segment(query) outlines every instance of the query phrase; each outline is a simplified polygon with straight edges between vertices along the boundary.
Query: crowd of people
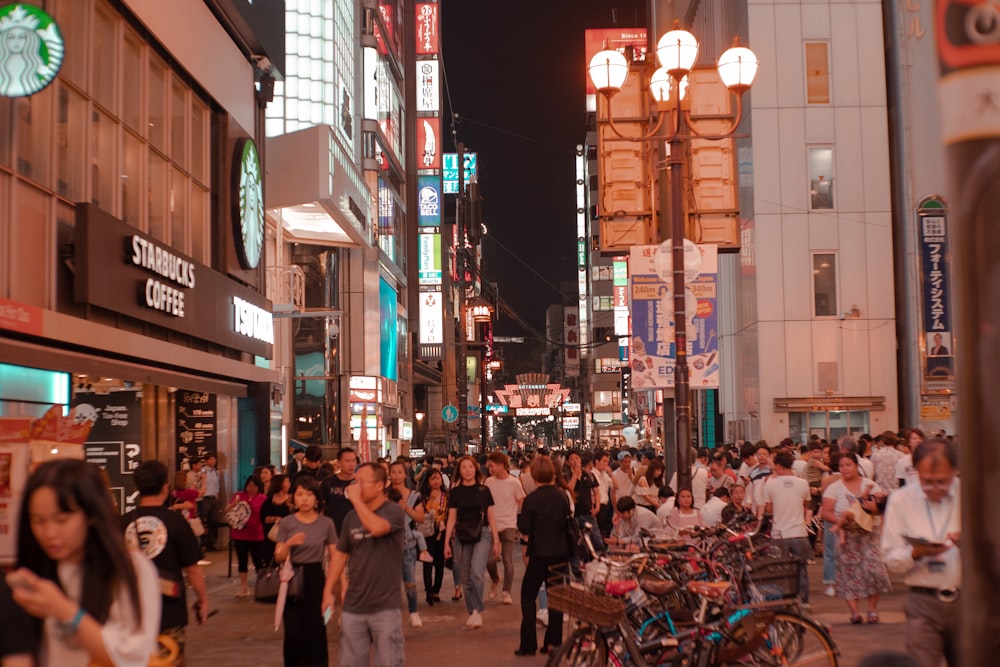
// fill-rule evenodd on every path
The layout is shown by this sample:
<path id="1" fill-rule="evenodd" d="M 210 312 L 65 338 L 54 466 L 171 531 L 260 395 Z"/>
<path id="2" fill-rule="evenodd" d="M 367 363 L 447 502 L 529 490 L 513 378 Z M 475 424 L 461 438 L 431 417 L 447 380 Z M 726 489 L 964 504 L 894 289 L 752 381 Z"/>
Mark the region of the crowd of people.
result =
<path id="1" fill-rule="evenodd" d="M 340 665 L 367 664 L 371 653 L 380 665 L 404 664 L 402 590 L 411 627 L 420 627 L 418 563 L 426 606 L 438 605 L 448 569 L 454 584 L 453 602 L 464 601 L 467 630 L 484 627 L 487 599 L 512 606 L 515 568 L 524 568 L 519 601 L 522 618 L 517 656 L 549 651 L 562 643 L 562 617 L 546 606 L 545 583 L 553 569 L 581 557 L 565 539 L 568 519 L 588 531 L 595 549 L 636 550 L 644 534 L 668 540 L 693 540 L 694 529 L 729 522 L 745 526 L 766 523 L 773 541 L 800 559 L 800 602 L 809 607 L 807 566 L 822 556 L 825 594 L 844 598 L 851 623 L 879 623 L 878 598 L 890 589 L 889 570 L 906 579 L 907 648 L 920 665 L 957 664 L 960 515 L 955 444 L 911 429 L 901 437 L 892 432 L 828 442 L 815 438 L 800 446 L 787 439 L 774 448 L 763 442 L 695 451 L 689 486 L 666 480 L 663 456 L 647 448 L 528 453 L 511 460 L 500 450 L 478 458 L 459 454 L 359 464 L 356 452 L 343 447 L 334 461 L 324 462 L 318 446 L 305 449 L 282 471 L 262 465 L 223 506 L 215 457 L 210 454 L 173 479 L 159 461 L 144 461 L 134 472 L 139 507 L 119 518 L 99 468 L 81 461 L 65 460 L 42 463 L 31 475 L 25 492 L 18 537 L 18 568 L 0 582 L 0 607 L 9 625 L 0 642 L 0 666 L 146 665 L 152 653 L 171 647 L 183 666 L 189 594 L 196 597 L 192 615 L 199 624 L 208 618 L 208 595 L 199 562 L 217 543 L 215 512 L 242 509 L 247 513 L 231 531 L 240 580 L 237 597 L 250 596 L 249 564 L 258 572 L 279 563 L 300 580 L 299 593 L 281 598 L 284 664 L 291 666 L 327 665 L 327 626 L 338 610 Z"/>

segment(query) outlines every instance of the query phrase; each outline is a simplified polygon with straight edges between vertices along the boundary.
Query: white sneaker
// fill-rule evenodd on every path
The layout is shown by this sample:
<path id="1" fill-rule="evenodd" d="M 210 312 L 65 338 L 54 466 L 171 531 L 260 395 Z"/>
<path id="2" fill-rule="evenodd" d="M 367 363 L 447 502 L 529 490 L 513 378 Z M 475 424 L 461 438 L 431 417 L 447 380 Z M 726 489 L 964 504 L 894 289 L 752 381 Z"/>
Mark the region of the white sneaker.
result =
<path id="1" fill-rule="evenodd" d="M 466 623 L 466 626 L 473 629 L 482 627 L 483 623 L 482 614 L 478 611 L 473 611 L 469 616 Z"/>
<path id="2" fill-rule="evenodd" d="M 836 597 L 836 593 L 834 585 L 827 585 L 824 591 L 824 595 L 828 597 Z"/>
<path id="3" fill-rule="evenodd" d="M 539 609 L 536 615 L 536 619 L 537 623 L 543 626 L 547 627 L 549 620 L 549 612 L 547 608 Z"/>
<path id="4" fill-rule="evenodd" d="M 429 563 L 434 563 L 434 557 L 425 550 L 419 553 L 418 559 L 420 562 Z"/>
<path id="5" fill-rule="evenodd" d="M 418 628 L 422 627 L 423 623 L 419 613 L 414 612 L 410 614 L 410 623 L 413 628 Z"/>
<path id="6" fill-rule="evenodd" d="M 488 600 L 495 600 L 498 594 L 500 587 L 500 582 L 492 582 L 490 588 L 488 595 Z"/>
<path id="7" fill-rule="evenodd" d="M 512 600 L 511 596 L 509 592 L 504 591 L 502 594 L 502 603 L 505 605 L 510 605 L 512 604 Z"/>

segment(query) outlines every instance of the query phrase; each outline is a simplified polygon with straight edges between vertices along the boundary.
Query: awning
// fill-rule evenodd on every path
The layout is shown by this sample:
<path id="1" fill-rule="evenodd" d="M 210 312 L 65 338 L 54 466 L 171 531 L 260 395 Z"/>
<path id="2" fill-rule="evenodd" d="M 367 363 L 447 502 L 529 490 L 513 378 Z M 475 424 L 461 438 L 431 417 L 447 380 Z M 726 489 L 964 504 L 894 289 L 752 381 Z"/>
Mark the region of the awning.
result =
<path id="1" fill-rule="evenodd" d="M 808 412 L 813 411 L 818 412 L 841 411 L 885 411 L 885 396 L 862 396 L 860 397 L 813 397 L 791 398 L 774 398 L 774 412 Z"/>

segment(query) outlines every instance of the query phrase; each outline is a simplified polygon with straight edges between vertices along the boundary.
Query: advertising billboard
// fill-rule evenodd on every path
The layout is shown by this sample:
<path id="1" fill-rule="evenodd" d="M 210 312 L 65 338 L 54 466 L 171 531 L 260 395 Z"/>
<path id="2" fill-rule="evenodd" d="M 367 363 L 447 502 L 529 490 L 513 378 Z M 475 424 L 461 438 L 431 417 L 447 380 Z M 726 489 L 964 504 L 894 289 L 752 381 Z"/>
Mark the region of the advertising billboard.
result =
<path id="1" fill-rule="evenodd" d="M 955 366 L 955 343 L 951 321 L 950 258 L 948 238 L 948 213 L 941 201 L 934 197 L 922 202 L 917 214 L 917 219 L 921 269 L 923 330 L 925 350 L 925 391 L 953 390 L 954 386 Z"/>
<path id="2" fill-rule="evenodd" d="M 416 22 L 416 55 L 434 55 L 440 52 L 440 19 L 439 6 L 437 2 L 421 2 L 416 4 L 415 10 Z"/>
<path id="3" fill-rule="evenodd" d="M 419 296 L 419 306 L 418 310 L 420 322 L 419 333 L 419 340 L 421 344 L 443 344 L 443 309 L 442 294 L 438 285 L 437 291 L 420 291 Z"/>
<path id="4" fill-rule="evenodd" d="M 442 218 L 442 208 L 441 181 L 439 177 L 433 176 L 419 176 L 417 200 L 418 210 L 418 227 L 440 227 Z"/>
<path id="5" fill-rule="evenodd" d="M 380 312 L 380 373 L 384 377 L 395 382 L 398 378 L 398 356 L 397 293 L 383 277 L 379 280 Z"/>
<path id="6" fill-rule="evenodd" d="M 657 245 L 642 245 L 631 248 L 630 265 L 631 276 L 630 285 L 632 325 L 631 353 L 632 383 L 634 389 L 673 387 L 676 353 L 674 331 L 674 304 L 671 284 L 661 277 L 665 273 L 656 266 Z M 689 380 L 691 388 L 718 388 L 719 380 L 717 284 L 718 273 L 717 248 L 713 245 L 697 245 L 697 251 L 700 256 L 700 265 L 696 271 L 686 271 L 686 313 Z"/>

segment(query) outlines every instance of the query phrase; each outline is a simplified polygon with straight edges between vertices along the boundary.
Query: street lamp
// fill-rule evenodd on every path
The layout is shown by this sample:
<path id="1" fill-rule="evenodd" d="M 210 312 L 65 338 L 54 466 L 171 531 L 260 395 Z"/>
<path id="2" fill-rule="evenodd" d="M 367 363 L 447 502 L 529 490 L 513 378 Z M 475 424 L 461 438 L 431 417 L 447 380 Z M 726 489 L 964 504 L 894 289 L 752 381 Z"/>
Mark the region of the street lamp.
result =
<path id="1" fill-rule="evenodd" d="M 742 117 L 742 95 L 751 87 L 759 62 L 754 53 L 734 40 L 733 46 L 722 54 L 717 63 L 717 70 L 723 83 L 735 96 L 737 104 L 736 116 L 726 132 L 718 133 L 701 133 L 692 123 L 689 110 L 681 105 L 688 92 L 687 77 L 697 60 L 699 45 L 694 34 L 679 28 L 676 20 L 673 29 L 664 34 L 657 42 L 656 51 L 660 67 L 651 73 L 648 80 L 650 92 L 656 102 L 657 116 L 656 124 L 646 135 L 626 136 L 619 131 L 612 116 L 610 100 L 623 87 L 631 66 L 622 54 L 613 50 L 600 51 L 589 61 L 589 74 L 600 96 L 604 97 L 609 125 L 616 136 L 629 141 L 664 140 L 670 148 L 666 159 L 670 196 L 669 216 L 671 229 L 675 341 L 675 406 L 678 485 L 685 486 L 690 484 L 691 423 L 686 331 L 683 188 L 681 171 L 684 163 L 682 143 L 692 138 L 719 140 L 734 135 Z M 670 120 L 665 132 L 660 134 L 666 120 Z"/>

